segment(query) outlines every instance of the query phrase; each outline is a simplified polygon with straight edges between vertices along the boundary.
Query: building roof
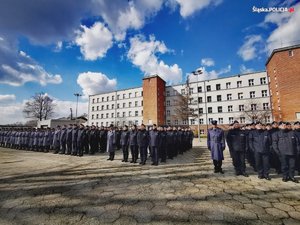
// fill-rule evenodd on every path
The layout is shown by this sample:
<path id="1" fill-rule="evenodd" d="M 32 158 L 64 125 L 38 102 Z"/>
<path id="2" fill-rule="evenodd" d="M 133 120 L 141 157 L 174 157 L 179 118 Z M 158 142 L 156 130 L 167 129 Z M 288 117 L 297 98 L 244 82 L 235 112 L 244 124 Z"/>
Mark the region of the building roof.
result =
<path id="1" fill-rule="evenodd" d="M 300 48 L 300 44 L 296 45 L 294 45 L 280 48 L 274 49 L 271 54 L 267 60 L 265 65 L 267 65 L 275 53 L 279 52 L 284 51 L 295 49 Z"/>
<path id="2" fill-rule="evenodd" d="M 161 77 L 157 74 L 155 74 L 153 75 L 145 76 L 143 79 L 143 80 L 152 78 L 156 78 L 156 77 L 160 79 L 165 83 L 166 83 L 165 80 L 161 79 L 163 78 Z"/>

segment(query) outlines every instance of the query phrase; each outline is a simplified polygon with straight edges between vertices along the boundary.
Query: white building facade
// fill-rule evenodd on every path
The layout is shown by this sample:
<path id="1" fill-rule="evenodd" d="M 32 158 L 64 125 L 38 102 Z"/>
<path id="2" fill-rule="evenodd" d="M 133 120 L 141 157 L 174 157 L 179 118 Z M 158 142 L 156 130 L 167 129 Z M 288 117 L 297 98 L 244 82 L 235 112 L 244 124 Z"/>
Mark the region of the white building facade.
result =
<path id="1" fill-rule="evenodd" d="M 249 111 L 263 112 L 270 111 L 270 98 L 267 75 L 265 71 L 258 72 L 240 75 L 197 82 L 190 82 L 188 86 L 191 100 L 190 108 L 194 109 L 195 113 L 200 115 L 184 121 L 179 120 L 176 114 L 176 107 L 178 107 L 178 98 L 187 91 L 187 84 L 183 84 L 165 87 L 165 125 L 199 125 L 204 126 L 211 123 L 212 120 L 217 120 L 219 124 L 229 124 L 236 120 L 242 123 L 247 123 L 251 122 L 256 118 L 251 118 Z M 143 123 L 143 92 L 142 87 L 123 90 L 113 92 L 90 96 L 89 101 L 89 125 L 107 126 L 110 124 L 122 125 L 139 124 Z M 265 115 L 264 122 L 271 122 L 272 118 L 271 113 Z M 206 132 L 202 128 L 201 133 Z"/>

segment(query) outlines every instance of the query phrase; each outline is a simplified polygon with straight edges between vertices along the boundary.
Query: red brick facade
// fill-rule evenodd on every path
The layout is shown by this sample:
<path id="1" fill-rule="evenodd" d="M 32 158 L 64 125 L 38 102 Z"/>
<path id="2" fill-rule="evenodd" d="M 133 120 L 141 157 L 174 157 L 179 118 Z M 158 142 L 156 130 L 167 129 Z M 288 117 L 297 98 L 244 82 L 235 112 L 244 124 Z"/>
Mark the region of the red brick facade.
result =
<path id="1" fill-rule="evenodd" d="M 143 121 L 145 125 L 150 125 L 154 124 L 161 125 L 165 125 L 165 81 L 160 78 L 159 76 L 155 75 L 156 76 L 147 77 L 143 79 Z"/>
<path id="2" fill-rule="evenodd" d="M 300 112 L 300 45 L 285 48 L 277 49 L 273 51 L 266 64 L 266 68 L 270 83 L 270 90 L 272 107 L 273 119 L 277 121 L 294 121 L 299 120 Z"/>

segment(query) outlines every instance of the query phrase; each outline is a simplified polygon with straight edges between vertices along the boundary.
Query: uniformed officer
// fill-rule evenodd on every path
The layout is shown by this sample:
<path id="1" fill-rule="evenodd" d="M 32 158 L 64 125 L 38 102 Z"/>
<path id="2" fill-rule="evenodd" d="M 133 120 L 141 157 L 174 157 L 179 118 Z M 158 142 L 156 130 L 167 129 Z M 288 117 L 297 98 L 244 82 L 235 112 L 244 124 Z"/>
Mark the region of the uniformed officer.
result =
<path id="1" fill-rule="evenodd" d="M 77 139 L 78 132 L 78 128 L 77 124 L 73 124 L 72 135 L 72 151 L 71 155 L 76 156 L 78 152 Z"/>
<path id="2" fill-rule="evenodd" d="M 49 152 L 50 146 L 50 128 L 48 128 L 44 131 L 43 142 L 43 146 L 44 152 Z"/>
<path id="3" fill-rule="evenodd" d="M 141 160 L 140 163 L 141 165 L 145 165 L 146 164 L 147 156 L 147 150 L 149 143 L 149 134 L 144 124 L 141 124 L 140 129 L 138 132 L 137 137 L 137 141 L 139 148 Z"/>
<path id="4" fill-rule="evenodd" d="M 67 127 L 68 126 L 64 125 L 63 126 L 60 133 L 60 154 L 65 154 L 66 150 L 66 139 L 67 131 Z"/>
<path id="5" fill-rule="evenodd" d="M 105 130 L 103 126 L 101 126 L 99 136 L 100 134 L 99 142 L 100 140 L 100 152 L 103 153 L 105 152 L 106 146 L 107 131 Z"/>
<path id="6" fill-rule="evenodd" d="M 84 143 L 86 132 L 84 128 L 84 125 L 82 124 L 81 123 L 79 129 L 77 129 L 77 156 L 82 157 L 83 155 L 83 149 Z"/>
<path id="7" fill-rule="evenodd" d="M 130 163 L 137 163 L 138 155 L 139 151 L 138 151 L 137 134 L 138 133 L 136 125 L 133 125 L 131 128 L 131 130 L 129 136 L 129 143 L 131 151 L 132 161 L 131 159 Z"/>
<path id="8" fill-rule="evenodd" d="M 69 124 L 66 132 L 66 144 L 67 148 L 66 149 L 66 153 L 64 154 L 69 155 L 70 155 L 72 151 L 72 137 L 73 125 L 71 124 Z"/>
<path id="9" fill-rule="evenodd" d="M 54 154 L 55 154 L 59 153 L 60 147 L 60 139 L 61 127 L 58 125 L 54 133 L 53 140 L 53 142 L 52 146 L 53 144 Z"/>
<path id="10" fill-rule="evenodd" d="M 172 127 L 169 126 L 167 129 L 166 136 L 166 151 L 168 159 L 173 159 L 174 155 L 175 155 L 174 152 L 174 137 Z"/>
<path id="11" fill-rule="evenodd" d="M 129 152 L 128 153 L 129 144 L 130 132 L 128 131 L 128 127 L 126 124 L 121 132 L 120 141 L 120 142 L 123 154 L 123 158 L 122 162 L 128 162 L 128 158 Z"/>
<path id="12" fill-rule="evenodd" d="M 166 139 L 166 134 L 167 136 L 166 132 L 163 127 L 159 126 L 161 127 L 158 127 L 159 133 L 159 143 L 158 148 L 159 156 L 161 160 L 162 163 L 165 163 L 166 161 L 167 156 Z"/>
<path id="13" fill-rule="evenodd" d="M 84 154 L 89 154 L 89 140 L 90 132 L 90 128 L 91 127 L 87 126 L 83 129 L 85 129 L 85 133 L 83 141 L 83 148 Z"/>
<path id="14" fill-rule="evenodd" d="M 211 153 L 211 159 L 213 160 L 214 168 L 214 173 L 224 173 L 222 169 L 222 162 L 224 159 L 223 151 L 225 150 L 225 142 L 224 131 L 220 128 L 217 125 L 217 121 L 213 119 L 212 124 L 213 127 L 208 130 L 207 137 L 207 146 Z"/>
<path id="15" fill-rule="evenodd" d="M 283 182 L 286 182 L 290 180 L 298 184 L 298 180 L 294 178 L 295 169 L 295 165 L 296 157 L 299 152 L 300 151 L 299 146 L 300 145 L 299 140 L 294 131 L 292 130 L 287 129 L 287 125 L 289 126 L 290 123 L 281 123 L 279 131 L 274 134 L 272 138 L 273 147 L 275 151 L 280 156 L 282 168 L 283 178 L 282 177 Z"/>
<path id="16" fill-rule="evenodd" d="M 177 156 L 179 151 L 178 151 L 180 147 L 180 143 L 179 138 L 180 135 L 177 134 L 177 128 L 175 127 L 173 127 L 173 142 L 174 140 L 173 149 L 173 157 L 176 157 Z"/>
<path id="17" fill-rule="evenodd" d="M 89 135 L 90 150 L 89 154 L 91 155 L 95 154 L 95 151 L 96 153 L 98 147 L 97 140 L 97 136 L 96 127 L 93 125 L 92 125 Z"/>
<path id="18" fill-rule="evenodd" d="M 106 150 L 109 154 L 109 158 L 106 160 L 110 160 L 113 161 L 115 156 L 115 149 L 116 145 L 115 141 L 116 141 L 114 128 L 112 124 L 111 124 L 109 128 L 109 131 L 107 133 L 107 148 Z"/>
<path id="19" fill-rule="evenodd" d="M 275 151 L 273 147 L 273 145 L 271 145 L 270 152 L 270 166 L 276 170 L 277 174 L 280 174 L 281 172 L 281 167 L 280 158 L 278 154 Z M 278 122 L 274 121 L 272 123 L 272 127 L 270 131 L 269 131 L 271 138 L 272 144 L 273 142 L 272 140 L 273 138 L 279 130 L 279 126 Z M 281 121 L 280 124 L 282 123 Z"/>
<path id="20" fill-rule="evenodd" d="M 269 173 L 270 168 L 269 161 L 271 139 L 270 135 L 268 131 L 262 129 L 262 125 L 259 121 L 256 124 L 256 129 L 249 134 L 249 145 L 250 147 L 254 152 L 256 167 L 258 174 L 258 178 L 261 179 L 271 180 Z"/>
<path id="21" fill-rule="evenodd" d="M 238 121 L 234 121 L 233 125 L 233 129 L 229 130 L 226 138 L 227 144 L 231 153 L 231 158 L 232 156 L 233 163 L 235 170 L 237 176 L 242 175 L 248 178 L 248 174 L 246 172 L 245 155 L 248 149 L 247 139 L 246 135 L 244 131 L 240 129 L 240 125 Z"/>
<path id="22" fill-rule="evenodd" d="M 159 132 L 158 132 L 156 124 L 153 124 L 153 129 L 149 132 L 150 140 L 150 144 L 152 152 L 151 151 L 152 161 L 152 165 L 158 165 L 158 158 L 159 160 L 158 152 L 159 138 Z"/>

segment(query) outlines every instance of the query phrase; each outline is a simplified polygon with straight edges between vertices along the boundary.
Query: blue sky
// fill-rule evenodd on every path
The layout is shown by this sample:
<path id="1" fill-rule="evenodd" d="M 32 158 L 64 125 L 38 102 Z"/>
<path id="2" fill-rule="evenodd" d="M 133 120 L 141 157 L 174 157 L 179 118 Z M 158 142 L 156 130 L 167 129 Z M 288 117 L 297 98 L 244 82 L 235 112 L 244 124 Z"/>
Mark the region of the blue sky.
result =
<path id="1" fill-rule="evenodd" d="M 118 89 L 140 86 L 143 76 L 157 73 L 170 84 L 183 83 L 188 73 L 200 67 L 205 71 L 201 79 L 208 79 L 264 70 L 267 57 L 274 48 L 300 43 L 300 2 L 295 0 L 284 1 L 274 0 L 245 0 L 241 1 L 223 0 L 108 0 L 83 1 L 76 4 L 71 0 L 55 0 L 42 2 L 31 0 L 26 1 L 10 0 L 2 0 L 0 11 L 0 124 L 12 123 L 26 120 L 21 112 L 25 101 L 35 93 L 43 91 L 56 100 L 56 117 L 67 116 L 71 106 L 75 111 L 75 91 L 83 94 L 79 106 L 79 113 L 87 112 L 87 95 Z M 292 12 L 256 12 L 263 7 L 285 7 Z"/>

